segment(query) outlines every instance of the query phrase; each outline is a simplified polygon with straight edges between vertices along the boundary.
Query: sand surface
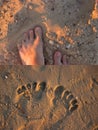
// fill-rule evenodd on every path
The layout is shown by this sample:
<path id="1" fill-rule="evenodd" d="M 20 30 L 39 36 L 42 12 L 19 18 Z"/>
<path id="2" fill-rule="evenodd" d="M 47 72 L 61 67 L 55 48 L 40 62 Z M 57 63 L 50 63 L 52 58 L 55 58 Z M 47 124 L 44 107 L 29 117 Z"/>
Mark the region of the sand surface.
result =
<path id="1" fill-rule="evenodd" d="M 45 67 L 45 66 L 38 67 L 24 66 L 0 66 L 0 130 L 98 130 L 98 67 L 96 66 L 89 67 L 85 66 L 67 66 L 69 67 L 49 66 Z"/>
<path id="2" fill-rule="evenodd" d="M 53 64 L 53 55 L 56 50 L 61 50 L 62 54 L 66 54 L 67 60 L 69 64 L 98 64 L 98 6 L 95 1 L 96 0 L 0 0 L 0 64 L 21 64 L 21 62 L 18 54 L 17 45 L 19 43 L 21 43 L 21 39 L 23 38 L 23 33 L 29 29 L 34 28 L 36 24 L 42 26 L 44 35 L 44 53 L 45 59 L 47 64 Z"/>

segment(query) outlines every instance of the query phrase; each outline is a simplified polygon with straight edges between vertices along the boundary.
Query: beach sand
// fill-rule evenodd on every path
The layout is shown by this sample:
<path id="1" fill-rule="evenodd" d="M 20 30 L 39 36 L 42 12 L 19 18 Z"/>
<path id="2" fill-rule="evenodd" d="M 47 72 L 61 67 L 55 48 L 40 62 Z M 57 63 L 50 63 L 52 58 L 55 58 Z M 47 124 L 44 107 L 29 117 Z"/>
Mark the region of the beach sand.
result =
<path id="1" fill-rule="evenodd" d="M 0 0 L 0 64 L 21 64 L 21 63 L 17 48 L 17 44 L 21 44 L 21 40 L 23 37 L 23 33 L 27 31 L 29 29 L 33 29 L 36 25 L 40 25 L 43 29 L 44 47 L 44 53 L 45 59 L 47 64 L 53 64 L 53 55 L 56 50 L 60 50 L 62 54 L 66 54 L 68 64 L 98 64 L 98 6 L 95 1 L 96 0 L 13 0 Z"/>
<path id="2" fill-rule="evenodd" d="M 66 66 L 68 67 L 61 66 L 42 66 L 38 67 L 26 66 L 0 66 L 0 130 L 98 130 L 98 66 L 92 66 L 90 67 L 86 66 Z"/>

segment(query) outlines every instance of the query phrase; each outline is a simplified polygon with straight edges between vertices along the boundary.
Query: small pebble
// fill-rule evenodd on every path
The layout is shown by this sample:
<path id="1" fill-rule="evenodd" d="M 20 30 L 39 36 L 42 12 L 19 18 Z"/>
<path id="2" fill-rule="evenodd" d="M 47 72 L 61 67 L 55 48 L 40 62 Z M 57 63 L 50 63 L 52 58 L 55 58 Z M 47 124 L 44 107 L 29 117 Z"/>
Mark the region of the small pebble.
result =
<path id="1" fill-rule="evenodd" d="M 57 43 L 57 48 L 59 48 L 60 47 Z"/>
<path id="2" fill-rule="evenodd" d="M 33 9 L 32 5 L 29 5 L 28 7 L 31 11 Z"/>
<path id="3" fill-rule="evenodd" d="M 3 80 L 8 79 L 9 75 L 9 73 L 7 71 L 6 73 L 1 75 L 1 76 Z"/>
<path id="4" fill-rule="evenodd" d="M 54 43 L 54 41 L 50 40 L 49 39 L 49 44 L 53 45 Z"/>
<path id="5" fill-rule="evenodd" d="M 5 79 L 8 79 L 8 77 L 9 76 L 5 75 Z"/>
<path id="6" fill-rule="evenodd" d="M 19 22 L 17 21 L 19 20 L 15 20 L 15 23 Z"/>
<path id="7" fill-rule="evenodd" d="M 19 104 L 17 103 L 14 104 L 16 108 L 19 108 Z"/>
<path id="8" fill-rule="evenodd" d="M 68 49 L 72 46 L 69 44 L 67 46 L 66 44 L 66 49 Z"/>

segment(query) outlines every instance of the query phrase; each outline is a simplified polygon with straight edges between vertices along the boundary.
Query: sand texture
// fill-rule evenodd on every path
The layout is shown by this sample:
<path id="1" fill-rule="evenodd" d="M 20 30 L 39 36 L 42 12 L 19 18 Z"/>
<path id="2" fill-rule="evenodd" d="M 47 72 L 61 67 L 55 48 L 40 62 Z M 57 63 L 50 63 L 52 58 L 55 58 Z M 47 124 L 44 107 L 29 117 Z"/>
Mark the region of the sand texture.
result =
<path id="1" fill-rule="evenodd" d="M 98 6 L 95 2 L 95 0 L 0 0 L 0 64 L 21 64 L 21 62 L 18 54 L 17 45 L 19 43 L 21 43 L 21 39 L 23 38 L 23 33 L 27 31 L 27 30 L 35 27 L 35 25 L 39 25 L 42 26 L 43 30 L 44 38 L 44 53 L 45 59 L 47 64 L 53 64 L 53 55 L 56 50 L 61 50 L 62 54 L 66 54 L 68 63 L 71 64 L 98 64 Z"/>
<path id="2" fill-rule="evenodd" d="M 33 67 L 27 66 L 0 66 L 0 130 L 98 130 L 98 67 L 96 66 L 89 67 L 85 66 L 76 66 L 78 67 L 72 66 L 64 67 L 54 66 L 56 67 L 50 66 Z"/>

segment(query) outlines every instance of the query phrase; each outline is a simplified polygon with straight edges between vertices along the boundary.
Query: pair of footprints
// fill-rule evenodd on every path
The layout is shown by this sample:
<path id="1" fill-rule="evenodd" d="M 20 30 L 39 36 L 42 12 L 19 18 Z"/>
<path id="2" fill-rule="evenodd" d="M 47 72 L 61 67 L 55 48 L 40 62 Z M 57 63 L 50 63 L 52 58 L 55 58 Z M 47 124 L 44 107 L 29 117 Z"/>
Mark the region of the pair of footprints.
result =
<path id="1" fill-rule="evenodd" d="M 64 90 L 66 89 L 62 86 L 59 86 L 55 88 L 54 93 L 54 98 L 52 100 L 54 106 L 58 105 L 59 101 L 60 103 L 61 101 L 66 109 L 67 110 L 72 113 L 74 111 L 78 108 L 78 104 L 77 100 L 72 93 L 73 92 L 71 92 L 67 90 Z M 33 96 L 37 99 L 41 99 L 44 92 L 45 92 L 46 88 L 46 82 L 42 82 L 38 84 L 37 82 L 33 82 L 32 84 L 28 83 L 25 87 L 24 85 L 17 89 L 17 92 L 20 96 L 20 94 L 24 94 L 22 95 L 25 96 L 29 101 L 30 99 L 30 94 L 34 94 Z"/>

